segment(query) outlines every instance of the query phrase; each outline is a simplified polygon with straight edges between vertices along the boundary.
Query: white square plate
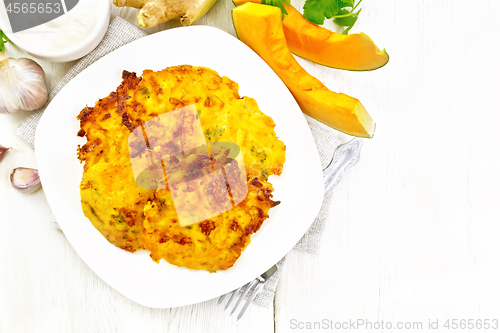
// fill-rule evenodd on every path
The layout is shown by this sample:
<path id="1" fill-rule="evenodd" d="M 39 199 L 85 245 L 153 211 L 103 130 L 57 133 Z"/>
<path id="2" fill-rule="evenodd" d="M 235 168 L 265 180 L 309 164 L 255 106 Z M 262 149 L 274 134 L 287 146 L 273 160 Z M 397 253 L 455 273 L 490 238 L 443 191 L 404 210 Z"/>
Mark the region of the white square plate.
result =
<path id="1" fill-rule="evenodd" d="M 257 277 L 279 261 L 299 240 L 314 220 L 321 206 L 323 195 L 323 178 L 318 153 L 305 118 L 290 92 L 279 78 L 265 62 L 249 48 L 231 35 L 215 28 L 203 26 L 194 26 L 172 29 L 151 35 L 131 43 L 107 55 L 90 66 L 69 82 L 53 100 L 45 111 L 37 129 L 35 142 L 37 162 L 44 190 L 50 206 L 68 240 L 80 256 L 92 270 L 117 291 L 132 300 L 145 306 L 156 308 L 176 307 L 208 300 L 235 289 Z M 252 241 L 232 268 L 211 274 L 206 271 L 199 271 L 176 267 L 163 261 L 157 264 L 150 259 L 149 252 L 144 250 L 130 253 L 113 246 L 96 230 L 82 212 L 79 189 L 83 168 L 76 156 L 77 145 L 86 143 L 84 139 L 77 137 L 80 122 L 75 118 L 86 105 L 93 106 L 98 99 L 106 96 L 120 84 L 122 71 L 136 72 L 139 76 L 146 69 L 158 70 L 182 64 L 208 67 L 237 82 L 240 87 L 240 95 L 254 98 L 263 112 L 275 119 L 277 136 L 287 145 L 286 160 L 281 177 L 272 176 L 270 180 L 275 187 L 274 198 L 282 203 L 270 211 L 270 217 L 256 234 L 252 235 Z"/>

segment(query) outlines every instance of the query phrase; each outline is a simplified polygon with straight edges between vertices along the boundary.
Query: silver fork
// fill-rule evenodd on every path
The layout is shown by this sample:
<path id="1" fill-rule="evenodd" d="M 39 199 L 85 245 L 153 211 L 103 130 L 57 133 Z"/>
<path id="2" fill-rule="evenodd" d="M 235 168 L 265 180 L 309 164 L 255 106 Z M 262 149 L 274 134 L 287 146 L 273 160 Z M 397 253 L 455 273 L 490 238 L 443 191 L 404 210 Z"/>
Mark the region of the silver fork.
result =
<path id="1" fill-rule="evenodd" d="M 242 308 L 240 312 L 237 317 L 237 321 L 241 318 L 251 303 L 262 288 L 264 284 L 278 269 L 276 265 L 275 265 L 264 273 L 249 283 L 237 301 L 230 313 L 231 316 L 245 297 L 249 290 L 255 285 L 257 285 Z M 237 296 L 240 291 L 244 286 L 234 290 L 231 297 L 225 306 L 224 311 L 229 307 L 232 302 Z M 221 304 L 228 293 L 221 296 L 218 301 L 218 305 Z"/>
<path id="2" fill-rule="evenodd" d="M 361 149 L 363 142 L 361 139 L 355 138 L 348 142 L 339 146 L 336 150 L 329 165 L 323 170 L 324 182 L 324 197 L 326 197 L 338 184 L 346 171 L 352 167 L 359 161 Z M 237 301 L 230 314 L 231 316 L 233 314 L 248 292 L 256 283 L 257 285 L 238 315 L 237 320 L 241 318 L 253 300 L 260 291 L 265 283 L 278 269 L 276 264 L 267 271 L 249 283 Z M 233 291 L 232 295 L 225 306 L 224 311 L 229 307 L 232 302 L 237 296 L 240 291 L 245 285 Z M 218 301 L 218 305 L 220 305 L 229 293 L 221 296 Z"/>

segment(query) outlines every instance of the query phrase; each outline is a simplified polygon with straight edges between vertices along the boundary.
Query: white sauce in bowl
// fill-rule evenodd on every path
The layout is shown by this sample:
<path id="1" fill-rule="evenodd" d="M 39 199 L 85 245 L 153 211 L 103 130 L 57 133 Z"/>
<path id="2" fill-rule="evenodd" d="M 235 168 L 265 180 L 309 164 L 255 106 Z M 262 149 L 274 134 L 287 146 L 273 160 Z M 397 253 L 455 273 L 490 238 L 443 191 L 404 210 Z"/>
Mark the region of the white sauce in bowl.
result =
<path id="1" fill-rule="evenodd" d="M 98 1 L 104 0 L 79 0 L 78 4 L 71 10 L 65 14 L 49 22 L 15 34 L 17 40 L 24 45 L 43 53 L 60 51 L 69 49 L 79 44 L 87 38 L 93 31 L 96 27 L 96 22 L 99 15 L 95 11 L 99 9 Z"/>

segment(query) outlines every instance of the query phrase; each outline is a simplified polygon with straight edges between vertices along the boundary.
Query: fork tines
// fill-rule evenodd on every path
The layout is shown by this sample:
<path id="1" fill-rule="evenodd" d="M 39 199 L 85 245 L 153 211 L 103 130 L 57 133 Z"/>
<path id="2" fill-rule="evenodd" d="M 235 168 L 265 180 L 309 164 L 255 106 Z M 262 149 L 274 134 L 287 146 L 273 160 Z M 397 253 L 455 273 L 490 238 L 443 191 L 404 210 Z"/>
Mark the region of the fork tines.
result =
<path id="1" fill-rule="evenodd" d="M 230 313 L 231 316 L 234 313 L 249 291 L 256 284 L 260 282 L 255 278 L 252 282 L 248 283 L 235 304 Z M 231 296 L 224 308 L 226 311 L 230 305 L 240 292 L 245 286 L 243 286 L 233 291 Z M 241 318 L 251 302 L 255 296 L 248 299 L 239 314 L 237 320 Z M 218 306 L 222 303 L 227 294 L 220 296 L 218 302 Z"/>

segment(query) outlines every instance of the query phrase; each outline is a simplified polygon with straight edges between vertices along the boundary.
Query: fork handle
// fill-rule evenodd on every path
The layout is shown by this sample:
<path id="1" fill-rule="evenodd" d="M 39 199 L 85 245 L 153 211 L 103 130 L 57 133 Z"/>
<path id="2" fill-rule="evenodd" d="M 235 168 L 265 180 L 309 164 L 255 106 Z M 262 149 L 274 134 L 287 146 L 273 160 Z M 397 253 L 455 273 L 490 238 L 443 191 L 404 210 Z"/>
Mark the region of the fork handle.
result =
<path id="1" fill-rule="evenodd" d="M 338 185 L 346 171 L 355 165 L 360 159 L 361 148 L 363 144 L 363 139 L 355 138 L 348 142 L 339 146 L 336 150 L 329 165 L 323 170 L 324 182 L 324 198 Z"/>

